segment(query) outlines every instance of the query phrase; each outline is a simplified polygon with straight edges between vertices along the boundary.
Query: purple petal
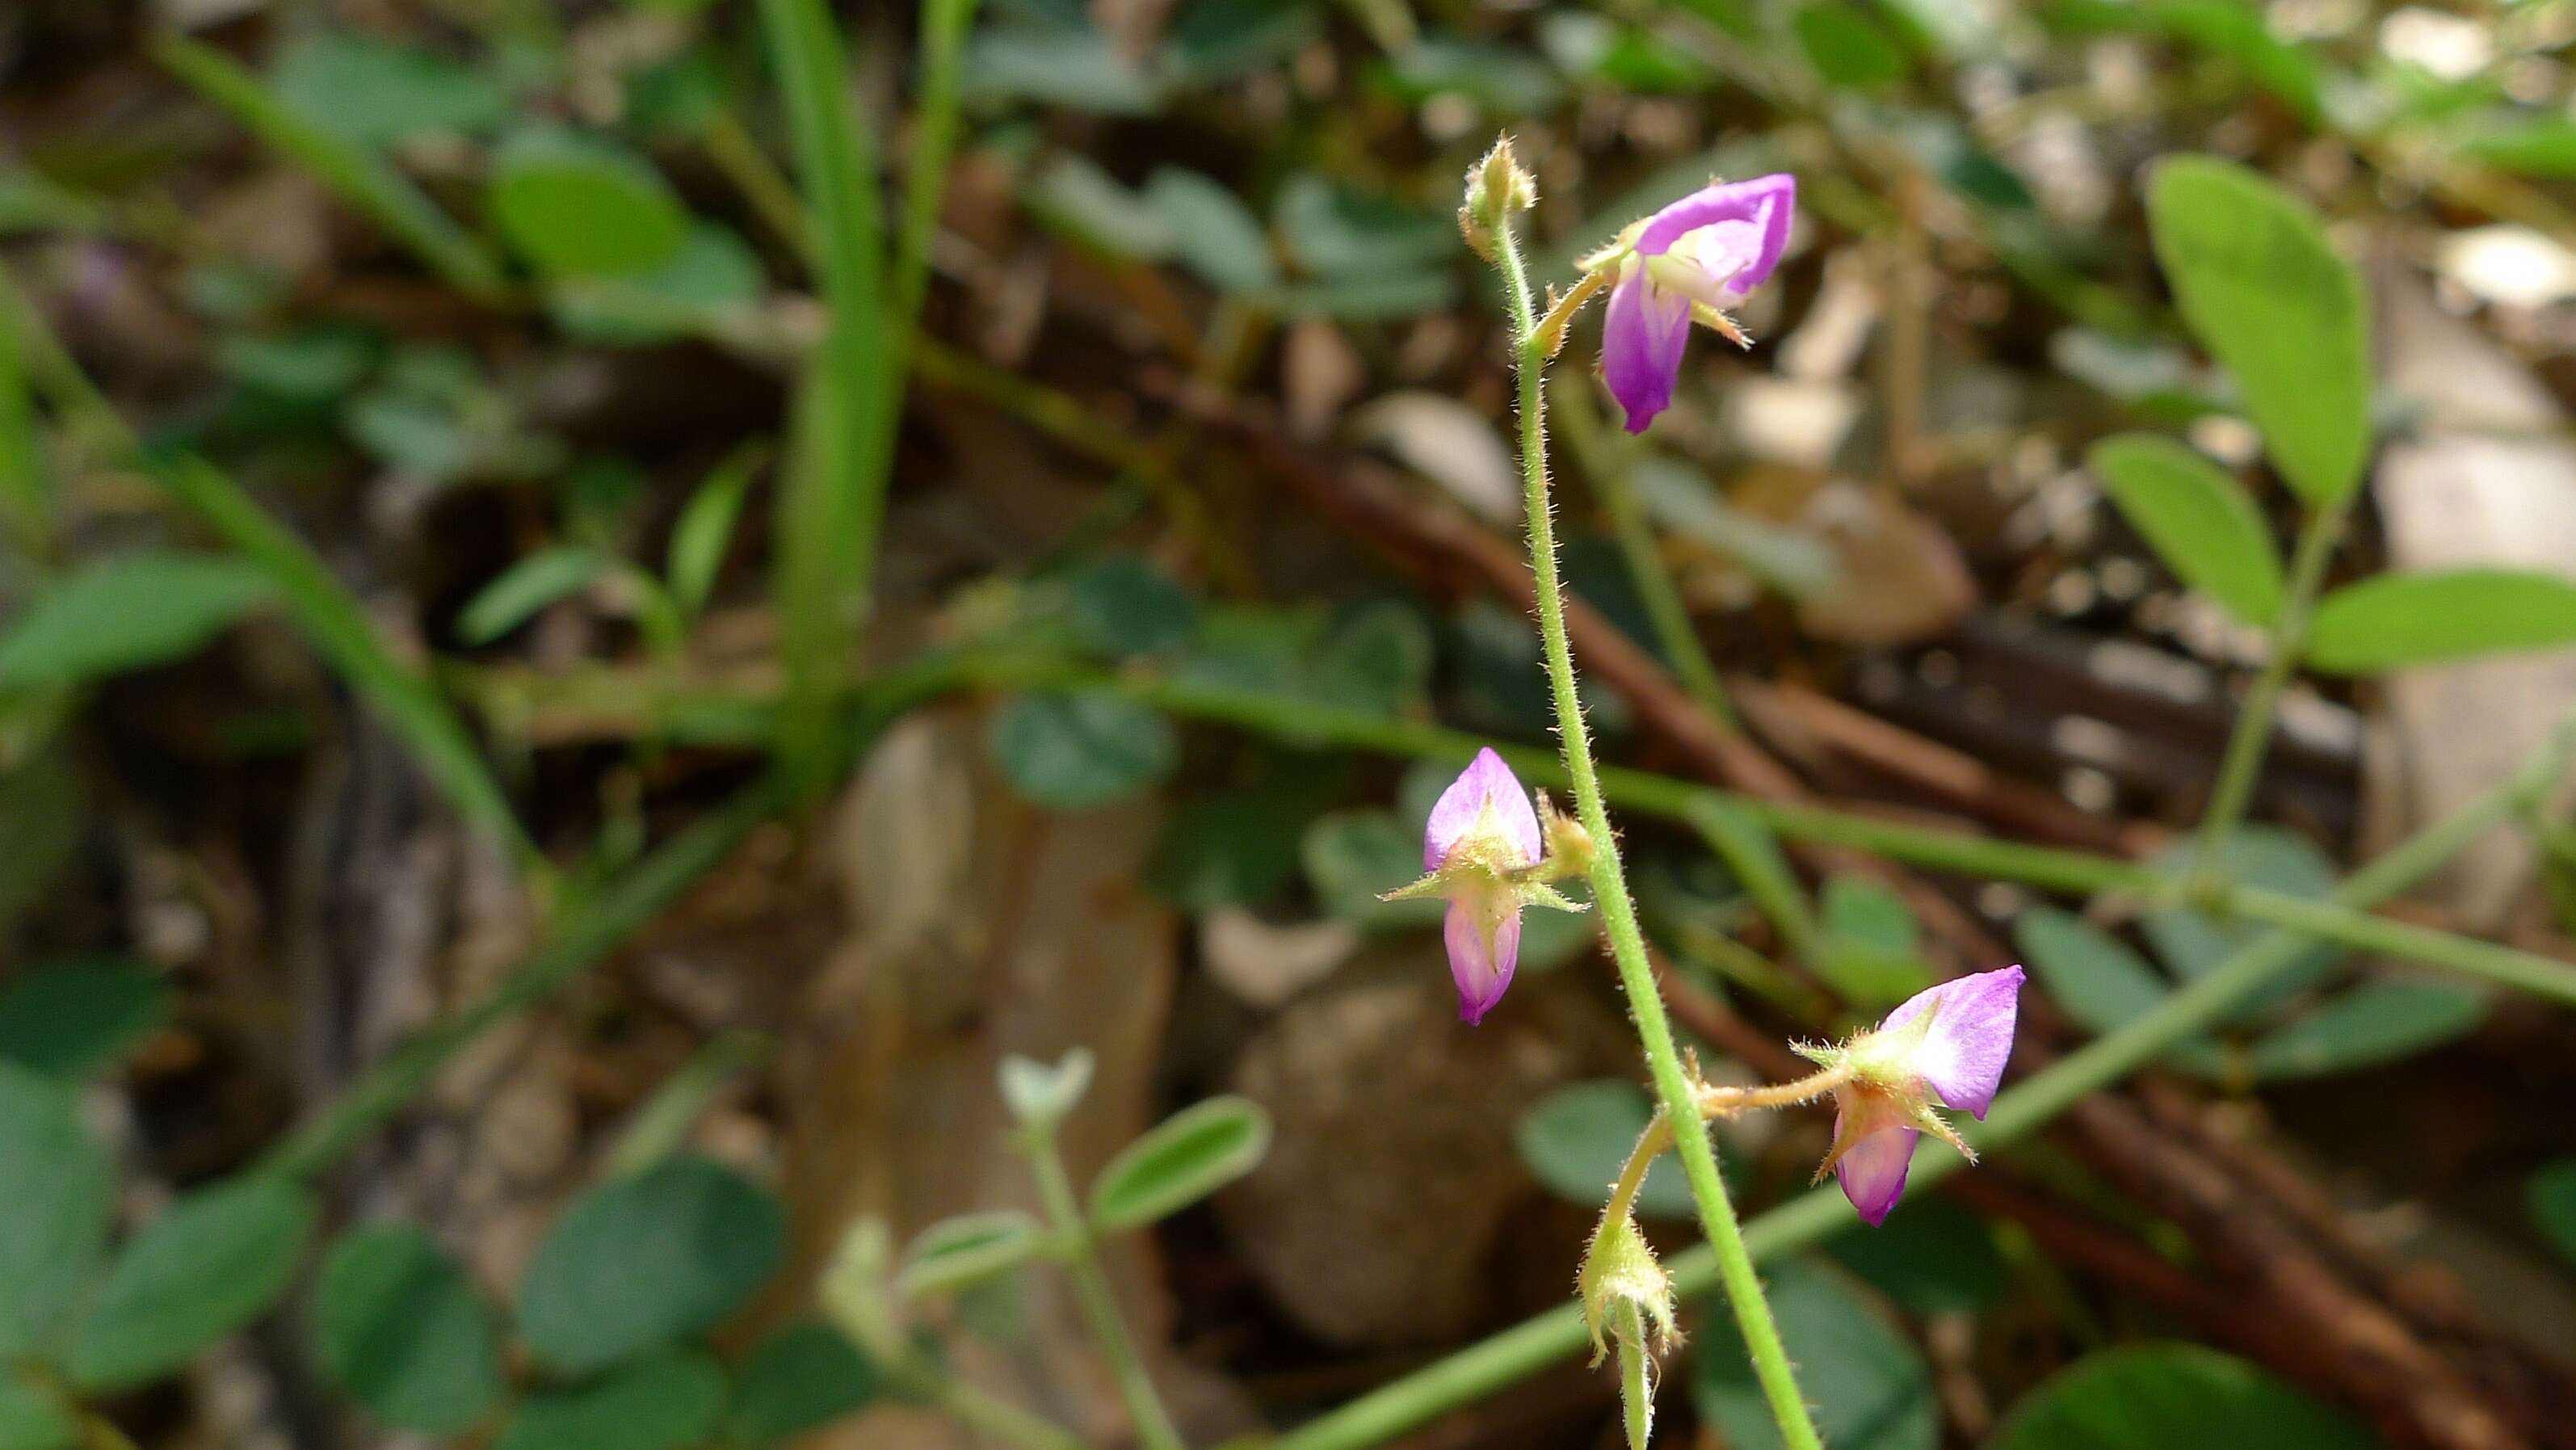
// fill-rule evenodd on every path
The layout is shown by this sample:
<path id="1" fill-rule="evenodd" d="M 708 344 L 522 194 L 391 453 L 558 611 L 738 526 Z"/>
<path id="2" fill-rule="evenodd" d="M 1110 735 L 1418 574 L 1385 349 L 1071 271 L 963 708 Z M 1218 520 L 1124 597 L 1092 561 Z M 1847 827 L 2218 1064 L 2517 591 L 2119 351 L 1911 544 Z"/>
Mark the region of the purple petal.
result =
<path id="1" fill-rule="evenodd" d="M 1658 288 L 1632 258 L 1611 291 L 1605 317 L 1601 358 L 1604 381 L 1626 414 L 1626 429 L 1633 434 L 1644 432 L 1655 416 L 1668 407 L 1679 373 L 1690 326 L 1689 299 Z"/>
<path id="2" fill-rule="evenodd" d="M 1919 1132 L 1911 1127 L 1891 1126 L 1872 1132 L 1852 1143 L 1835 1164 L 1836 1178 L 1860 1217 L 1873 1226 L 1881 1225 L 1895 1207 L 1904 1189 Z"/>
<path id="3" fill-rule="evenodd" d="M 1666 206 L 1649 219 L 1638 235 L 1635 251 L 1648 256 L 1664 254 L 1684 235 L 1722 223 L 1750 223 L 1759 229 L 1758 241 L 1750 248 L 1749 260 L 1730 278 L 1729 287 L 1740 297 L 1769 277 L 1785 247 L 1794 210 L 1795 176 L 1779 173 L 1739 182 L 1714 184 Z"/>
<path id="4" fill-rule="evenodd" d="M 1518 865 L 1533 865 L 1541 858 L 1543 844 L 1532 798 L 1500 756 L 1489 747 L 1482 750 L 1436 802 L 1426 822 L 1424 855 L 1426 871 L 1438 871 L 1461 837 L 1472 829 L 1489 804 L 1493 808 L 1497 825 L 1519 856 Z"/>
<path id="5" fill-rule="evenodd" d="M 2025 978 L 2021 966 L 1959 977 L 1927 989 L 1895 1008 L 1884 1021 L 1882 1030 L 1899 1027 L 1930 1011 L 1934 1014 L 1911 1060 L 1917 1073 L 1951 1109 L 1965 1110 L 1982 1120 L 1998 1088 L 2012 1046 L 2017 1018 L 2018 992 Z"/>
<path id="6" fill-rule="evenodd" d="M 1509 987 L 1516 965 L 1521 933 L 1521 917 L 1517 902 L 1496 924 L 1490 945 L 1484 937 L 1477 912 L 1466 902 L 1453 902 L 1445 918 L 1444 935 L 1453 978 L 1459 994 L 1460 1017 L 1470 1025 L 1478 1025 Z"/>

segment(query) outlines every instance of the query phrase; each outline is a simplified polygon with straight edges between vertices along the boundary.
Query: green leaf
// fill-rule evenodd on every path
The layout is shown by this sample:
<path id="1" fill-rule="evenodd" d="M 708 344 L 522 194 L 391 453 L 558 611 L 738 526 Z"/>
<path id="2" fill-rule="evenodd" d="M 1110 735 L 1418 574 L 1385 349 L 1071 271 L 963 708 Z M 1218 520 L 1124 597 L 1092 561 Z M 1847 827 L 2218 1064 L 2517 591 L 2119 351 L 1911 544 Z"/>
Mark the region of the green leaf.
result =
<path id="1" fill-rule="evenodd" d="M 1360 606 L 1341 619 L 1321 643 L 1311 667 L 1315 693 L 1329 703 L 1377 715 L 1403 716 L 1426 708 L 1437 650 L 1430 625 L 1417 610 L 1395 600 L 1382 600 Z"/>
<path id="2" fill-rule="evenodd" d="M 1159 897 L 1187 911 L 1204 912 L 1228 906 L 1251 906 L 1274 898 L 1297 873 L 1302 835 L 1318 813 L 1319 796 L 1309 780 L 1275 779 L 1252 786 L 1193 795 L 1168 817 L 1158 838 L 1147 873 L 1147 883 Z"/>
<path id="3" fill-rule="evenodd" d="M 1088 647 L 1109 658 L 1127 658 L 1172 649 L 1188 641 L 1196 627 L 1196 602 L 1184 587 L 1164 571 L 1137 557 L 1116 556 L 1095 561 L 1075 573 L 1068 583 L 1072 623 Z"/>
<path id="4" fill-rule="evenodd" d="M 1095 1229 L 1108 1232 L 1144 1226 L 1179 1212 L 1255 1169 L 1267 1152 L 1272 1134 L 1271 1118 L 1260 1106 L 1242 1097 L 1223 1096 L 1196 1103 L 1153 1127 L 1114 1156 L 1091 1185 L 1089 1214 Z"/>
<path id="5" fill-rule="evenodd" d="M 1282 65 L 1322 33 L 1327 8 L 1310 0 L 1199 0 L 1184 7 L 1172 25 L 1166 56 L 1174 83 L 1195 86 L 1215 84 Z"/>
<path id="6" fill-rule="evenodd" d="M 589 588 L 607 570 L 610 561 L 595 550 L 580 546 L 556 546 L 540 550 L 513 563 L 475 594 L 457 614 L 455 631 L 460 641 L 471 646 L 488 645 L 520 627 L 547 607 Z"/>
<path id="7" fill-rule="evenodd" d="M 1277 285 L 1279 277 L 1265 229 L 1235 193 L 1200 173 L 1165 166 L 1149 176 L 1143 198 L 1169 226 L 1180 260 L 1212 286 L 1228 292 L 1251 292 Z"/>
<path id="8" fill-rule="evenodd" d="M 1826 940 L 1819 970 L 1838 993 L 1860 1008 L 1891 1006 L 1930 986 L 1935 978 L 1920 952 L 1920 925 L 1902 896 L 1883 883 L 1861 876 L 1838 874 L 1825 881 L 1820 903 Z"/>
<path id="9" fill-rule="evenodd" d="M 1169 776 L 1178 763 L 1178 739 L 1169 721 L 1153 709 L 1106 690 L 1020 696 L 1003 708 L 986 734 L 989 751 L 1010 782 L 1027 800 L 1059 810 L 1078 811 L 1107 805 L 1143 791 Z"/>
<path id="10" fill-rule="evenodd" d="M 1948 1195 L 1917 1193 L 1904 1201 L 1880 1226 L 1858 1225 L 1826 1242 L 1825 1252 L 1907 1310 L 1924 1315 L 1980 1311 L 1993 1305 L 2003 1293 L 2010 1273 L 1987 1222 Z"/>
<path id="11" fill-rule="evenodd" d="M 520 1405 L 497 1442 L 497 1450 L 679 1450 L 709 1437 L 724 1412 L 727 1388 L 724 1372 L 702 1352 L 673 1349 L 642 1359 L 586 1385 L 534 1395 Z"/>
<path id="12" fill-rule="evenodd" d="M 570 336 L 614 346 L 647 346 L 694 334 L 720 335 L 726 319 L 749 311 L 763 295 L 768 281 L 757 253 L 734 231 L 714 223 L 692 221 L 682 246 L 665 260 L 644 270 L 607 275 L 567 276 L 559 279 L 548 297 L 555 318 Z"/>
<path id="13" fill-rule="evenodd" d="M 2158 0 L 2139 10 L 2165 32 L 2235 64 L 2247 78 L 2291 107 L 2304 121 L 2315 124 L 2323 114 L 2323 84 L 2316 61 L 2307 52 L 2272 35 L 2261 8 L 2241 0 Z"/>
<path id="14" fill-rule="evenodd" d="M 2486 995 L 2476 987 L 2458 983 L 2397 978 L 2370 981 L 2343 993 L 2315 1010 L 2261 1037 L 2251 1046 L 2250 1065 L 2258 1079 L 2273 1080 L 2324 1076 L 2384 1065 L 2428 1051 L 2473 1032 L 2485 1014 Z"/>
<path id="15" fill-rule="evenodd" d="M 1346 809 L 1319 816 L 1305 831 L 1299 852 L 1309 881 L 1323 907 L 1331 915 L 1375 932 L 1439 925 L 1447 905 L 1434 897 L 1382 902 L 1378 897 L 1423 877 L 1421 828 L 1409 828 L 1387 811 Z"/>
<path id="16" fill-rule="evenodd" d="M 648 161 L 608 141 L 551 126 L 531 126 L 508 137 L 494 156 L 489 205 L 497 226 L 515 249 L 541 271 L 554 277 L 642 273 L 674 259 L 690 238 L 691 219 L 674 193 Z"/>
<path id="17" fill-rule="evenodd" d="M 755 444 L 736 449 L 707 476 L 692 495 L 674 525 L 668 545 L 665 576 L 671 595 L 685 616 L 701 613 L 714 591 L 757 464 L 766 453 L 765 445 Z"/>
<path id="18" fill-rule="evenodd" d="M 1068 29 L 1046 26 L 1015 26 L 983 29 L 971 39 L 963 68 L 965 97 L 978 106 L 1016 100 L 1098 115 L 1141 116 L 1154 114 L 1163 105 L 1162 87 L 1145 69 L 1123 53 L 1109 35 L 1091 27 Z"/>
<path id="19" fill-rule="evenodd" d="M 99 560 L 51 581 L 0 638 L 0 688 L 35 688 L 80 684 L 116 673 L 158 665 L 189 655 L 239 620 L 271 603 L 275 591 L 253 563 L 235 557 L 169 553 L 132 553 Z"/>
<path id="20" fill-rule="evenodd" d="M 2307 642 L 2306 661 L 2316 669 L 2341 674 L 2370 674 L 2410 665 L 2489 653 L 2546 648 L 2576 643 L 2576 583 L 2554 574 L 2504 569 L 2461 569 L 2379 575 L 2329 593 L 2317 606 Z"/>
<path id="21" fill-rule="evenodd" d="M 1521 46 L 1428 34 L 1408 47 L 1390 53 L 1375 78 L 1380 89 L 1406 105 L 1419 105 L 1444 96 L 1463 96 L 1491 115 L 1517 117 L 1553 110 L 1564 95 L 1563 81 L 1553 68 Z"/>
<path id="22" fill-rule="evenodd" d="M 2533 1222 L 2549 1245 L 2571 1265 L 2576 1265 L 2576 1158 L 2563 1158 L 2545 1165 L 2533 1174 L 2526 1187 L 2526 1203 Z"/>
<path id="23" fill-rule="evenodd" d="M 508 113 L 508 98 L 486 73 L 427 51 L 342 31 L 324 31 L 292 47 L 277 61 L 269 84 L 277 99 L 312 125 L 362 147 L 379 147 L 430 134 L 475 135 L 496 126 Z"/>
<path id="24" fill-rule="evenodd" d="M 2370 439 L 2367 303 L 2359 276 L 2334 250 L 2317 215 L 2260 175 L 2215 157 L 2183 156 L 2159 162 L 2149 184 L 2148 212 L 2155 250 L 2185 319 L 2212 355 L 2233 374 L 2244 405 L 2282 476 L 2312 509 L 2342 500 L 2359 482 Z"/>
<path id="25" fill-rule="evenodd" d="M 879 1396 L 878 1373 L 840 1331 L 824 1323 L 807 1323 L 783 1329 L 758 1345 L 739 1367 L 731 1407 L 725 1419 L 726 1438 L 748 1446 L 764 1446 L 793 1437 L 860 1409 Z"/>
<path id="26" fill-rule="evenodd" d="M 1112 259 L 1151 262 L 1167 260 L 1177 254 L 1180 242 L 1161 211 L 1087 158 L 1075 153 L 1060 153 L 1029 179 L 1022 192 L 1023 203 L 1045 224 L 1099 254 Z"/>
<path id="27" fill-rule="evenodd" d="M 2384 1450 L 2378 1438 L 2338 1410 L 2317 1401 L 2250 1363 L 2195 1344 L 2147 1344 L 2098 1351 L 2025 1394 L 1987 1445 L 1985 1450 L 2170 1450 L 2182 1446 L 2235 1447 L 2276 1446 L 2312 1450 Z"/>
<path id="28" fill-rule="evenodd" d="M 2259 887 L 2322 902 L 2331 897 L 2336 881 L 2335 866 L 2313 842 L 2292 830 L 2267 824 L 2247 824 L 2229 833 L 2214 862 L 2214 877 L 2241 886 Z M 2185 981 L 2208 974 L 2270 929 L 2258 923 L 2217 919 L 2188 907 L 2161 907 L 2142 914 L 2141 929 L 2168 969 Z M 2312 985 L 2342 958 L 2342 951 L 2328 942 L 2305 947 L 2272 988 L 2258 993 L 2231 1014 L 2231 1020 L 2244 1021 Z M 2194 869 L 2198 842 L 2179 839 L 2156 858 L 2160 868 L 2179 872 Z"/>
<path id="29" fill-rule="evenodd" d="M 1282 184 L 1273 202 L 1273 221 L 1298 265 L 1309 274 L 1328 277 L 1383 277 L 1391 274 L 1420 272 L 1427 264 L 1450 261 L 1463 249 L 1455 224 L 1445 216 L 1412 210 L 1381 196 L 1348 189 L 1316 172 L 1299 172 Z"/>
<path id="30" fill-rule="evenodd" d="M 2079 916 L 2053 907 L 2035 907 L 2020 914 L 2014 933 L 2024 959 L 2053 999 L 2082 1026 L 2097 1035 L 2114 1032 L 2159 1004 L 2171 989 L 2167 980 L 2123 943 L 2096 928 Z M 2216 1045 L 2204 1036 L 2193 1036 L 2166 1053 L 2166 1061 L 2188 1070 L 2214 1076 L 2222 1066 Z"/>
<path id="31" fill-rule="evenodd" d="M 102 955 L 50 964 L 26 971 L 0 992 L 0 1056 L 57 1079 L 79 1079 L 113 1066 L 135 1042 L 159 1028 L 169 1016 L 172 994 L 164 977 L 138 958 Z"/>
<path id="32" fill-rule="evenodd" d="M 1046 1244 L 1044 1228 L 1029 1215 L 1012 1209 L 959 1215 L 936 1222 L 921 1231 L 907 1247 L 896 1285 L 907 1296 L 951 1291 L 1014 1269 L 1038 1254 Z"/>
<path id="33" fill-rule="evenodd" d="M 0 1450 L 71 1450 L 80 1442 L 77 1423 L 55 1396 L 16 1374 L 0 1373 Z"/>
<path id="34" fill-rule="evenodd" d="M 1524 1112 L 1514 1128 L 1514 1144 L 1522 1161 L 1549 1191 L 1578 1206 L 1599 1209 L 1653 1115 L 1653 1102 L 1642 1088 L 1631 1082 L 1607 1079 L 1569 1084 L 1549 1092 Z M 1668 1150 L 1650 1165 L 1635 1203 L 1642 1216 L 1688 1219 L 1696 1208 L 1676 1155 Z"/>
<path id="35" fill-rule="evenodd" d="M 6 1213 L 0 1213 L 0 1362 L 49 1349 L 101 1257 L 114 1205 L 115 1170 L 107 1151 L 84 1126 L 70 1089 L 18 1066 L 0 1062 L 0 1183 L 10 1184 Z"/>
<path id="36" fill-rule="evenodd" d="M 785 1215 L 775 1196 L 731 1170 L 702 1158 L 681 1157 L 592 1191 L 563 1214 L 538 1250 L 522 1288 L 518 1318 L 520 1335 L 535 1354 L 562 1373 L 585 1374 L 664 1345 L 720 1320 L 750 1297 L 777 1267 L 785 1251 Z"/>
<path id="37" fill-rule="evenodd" d="M 1882 1450 L 1935 1450 L 1940 1438 L 1940 1414 L 1930 1371 L 1916 1347 L 1838 1271 L 1811 1257 L 1783 1261 L 1766 1275 L 1771 1307 L 1803 1394 L 1816 1409 L 1815 1426 L 1826 1444 Z M 1719 1430 L 1733 1450 L 1776 1450 L 1782 1442 L 1731 1314 L 1720 1311 L 1703 1319 L 1691 1388 L 1702 1419 Z"/>
<path id="38" fill-rule="evenodd" d="M 2125 517 L 2181 582 L 2210 595 L 2247 623 L 2268 628 L 2277 621 L 2283 598 L 2282 572 L 2269 526 L 2237 480 L 2198 452 L 2178 442 L 2154 435 L 2128 434 L 2100 442 L 2090 453 L 2090 464 Z"/>
<path id="39" fill-rule="evenodd" d="M 1832 86 L 1860 90 L 1876 90 L 1905 79 L 1909 66 L 1903 49 L 1855 9 L 1841 4 L 1815 4 L 1798 9 L 1792 23 L 1800 47 L 1820 75 Z"/>
<path id="40" fill-rule="evenodd" d="M 2454 151 L 2462 157 L 2504 171 L 2529 176 L 2552 178 L 2576 177 L 2576 119 L 2549 113 L 2509 113 L 2477 117 L 2454 142 Z"/>
<path id="41" fill-rule="evenodd" d="M 313 1293 L 311 1331 L 315 1357 L 339 1387 L 387 1426 L 455 1436 L 470 1428 L 500 1397 L 504 1384 L 499 1339 L 493 1315 L 464 1272 L 427 1234 L 412 1226 L 388 1224 L 352 1230 L 339 1239 L 325 1258 Z"/>
<path id="42" fill-rule="evenodd" d="M 74 1333 L 68 1360 L 69 1377 L 86 1393 L 106 1392 L 140 1384 L 174 1371 L 200 1352 L 263 1315 L 287 1290 L 314 1225 L 318 1206 L 301 1186 L 281 1179 L 251 1176 L 186 1194 L 124 1245 Z"/>

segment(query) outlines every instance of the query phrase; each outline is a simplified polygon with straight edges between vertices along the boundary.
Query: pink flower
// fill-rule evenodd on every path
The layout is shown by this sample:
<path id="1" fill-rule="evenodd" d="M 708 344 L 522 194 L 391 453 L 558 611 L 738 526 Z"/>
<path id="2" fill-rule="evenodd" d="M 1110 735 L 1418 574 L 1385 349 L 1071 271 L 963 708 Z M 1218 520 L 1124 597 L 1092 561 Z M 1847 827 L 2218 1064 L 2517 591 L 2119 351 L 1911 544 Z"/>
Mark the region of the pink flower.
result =
<path id="1" fill-rule="evenodd" d="M 1836 1087 L 1837 1113 L 1833 1145 L 1825 1161 L 1861 1218 L 1874 1225 L 1882 1223 L 1900 1199 L 1920 1133 L 1933 1132 L 1974 1160 L 1974 1153 L 1932 1109 L 1933 1102 L 1983 1119 L 1996 1093 L 2013 1041 L 2023 969 L 2017 967 L 1960 977 L 1924 990 L 1890 1012 L 1879 1028 L 1841 1047 L 1810 1054 L 1849 1071 L 1848 1079 Z"/>
<path id="2" fill-rule="evenodd" d="M 1380 898 L 1394 900 L 1438 897 L 1449 901 L 1444 936 L 1463 1021 L 1478 1024 L 1508 988 L 1519 956 L 1522 908 L 1533 903 L 1573 912 L 1585 909 L 1552 889 L 1547 882 L 1589 868 L 1591 841 L 1578 825 L 1554 813 L 1542 796 L 1535 801 L 1496 752 L 1484 748 L 1435 803 L 1426 823 L 1424 849 L 1426 877 Z"/>
<path id="3" fill-rule="evenodd" d="M 1693 320 L 1743 341 L 1724 313 L 1770 275 L 1785 246 L 1794 209 L 1795 178 L 1783 172 L 1736 183 L 1714 183 L 1630 227 L 1613 247 L 1583 259 L 1587 272 L 1616 267 L 1604 324 L 1601 361 L 1604 380 L 1626 413 L 1627 431 L 1641 434 L 1671 400 Z"/>
<path id="4" fill-rule="evenodd" d="M 1539 865 L 1544 844 L 1531 796 L 1497 753 L 1486 747 L 1442 794 L 1425 823 L 1424 868 L 1449 886 L 1444 936 L 1463 1021 L 1476 1025 L 1498 1001 L 1511 982 L 1519 951 L 1522 900 L 1509 878 Z"/>

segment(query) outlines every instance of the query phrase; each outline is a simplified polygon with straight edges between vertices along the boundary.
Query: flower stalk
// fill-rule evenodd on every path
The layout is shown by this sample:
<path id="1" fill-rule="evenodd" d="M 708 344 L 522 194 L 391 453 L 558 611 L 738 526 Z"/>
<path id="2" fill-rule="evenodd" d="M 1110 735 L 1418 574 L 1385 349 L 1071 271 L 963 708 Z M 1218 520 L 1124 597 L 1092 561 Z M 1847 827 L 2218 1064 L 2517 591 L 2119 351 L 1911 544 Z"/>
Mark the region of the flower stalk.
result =
<path id="1" fill-rule="evenodd" d="M 1540 633 L 1577 818 L 1592 842 L 1591 885 L 1658 1095 L 1672 1121 L 1688 1120 L 1695 1130 L 1677 1135 L 1680 1158 L 1735 1317 L 1784 1442 L 1793 1450 L 1821 1450 L 1821 1442 L 1799 1389 L 1697 1111 L 1697 1086 L 1686 1073 L 1657 989 L 1606 808 L 1581 708 L 1565 618 L 1546 458 L 1544 371 L 1550 356 L 1511 219 L 1509 189 L 1470 187 L 1471 235 L 1480 224 L 1491 238 L 1507 293 L 1513 326 L 1527 525 Z M 1496 150 L 1508 157 L 1507 141 Z"/>

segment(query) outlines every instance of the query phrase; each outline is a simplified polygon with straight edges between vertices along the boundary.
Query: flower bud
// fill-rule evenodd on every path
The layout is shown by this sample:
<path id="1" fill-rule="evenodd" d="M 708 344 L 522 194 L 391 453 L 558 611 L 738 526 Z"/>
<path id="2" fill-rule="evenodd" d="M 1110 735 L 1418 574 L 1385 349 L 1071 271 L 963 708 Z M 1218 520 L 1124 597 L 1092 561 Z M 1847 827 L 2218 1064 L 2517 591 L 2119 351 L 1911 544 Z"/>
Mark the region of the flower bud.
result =
<path id="1" fill-rule="evenodd" d="M 1535 179 L 1519 164 L 1509 136 L 1504 134 L 1477 164 L 1468 170 L 1459 218 L 1463 237 L 1480 256 L 1493 261 L 1493 230 L 1514 215 L 1535 205 Z"/>
<path id="2" fill-rule="evenodd" d="M 1641 1328 L 1653 1331 L 1641 1345 L 1659 1351 L 1674 1343 L 1675 1306 L 1671 1281 L 1632 1218 L 1624 1215 L 1614 1219 L 1606 1216 L 1597 1227 L 1578 1276 L 1578 1294 L 1595 1351 L 1595 1366 L 1608 1352 L 1625 1316 L 1635 1315 Z"/>

